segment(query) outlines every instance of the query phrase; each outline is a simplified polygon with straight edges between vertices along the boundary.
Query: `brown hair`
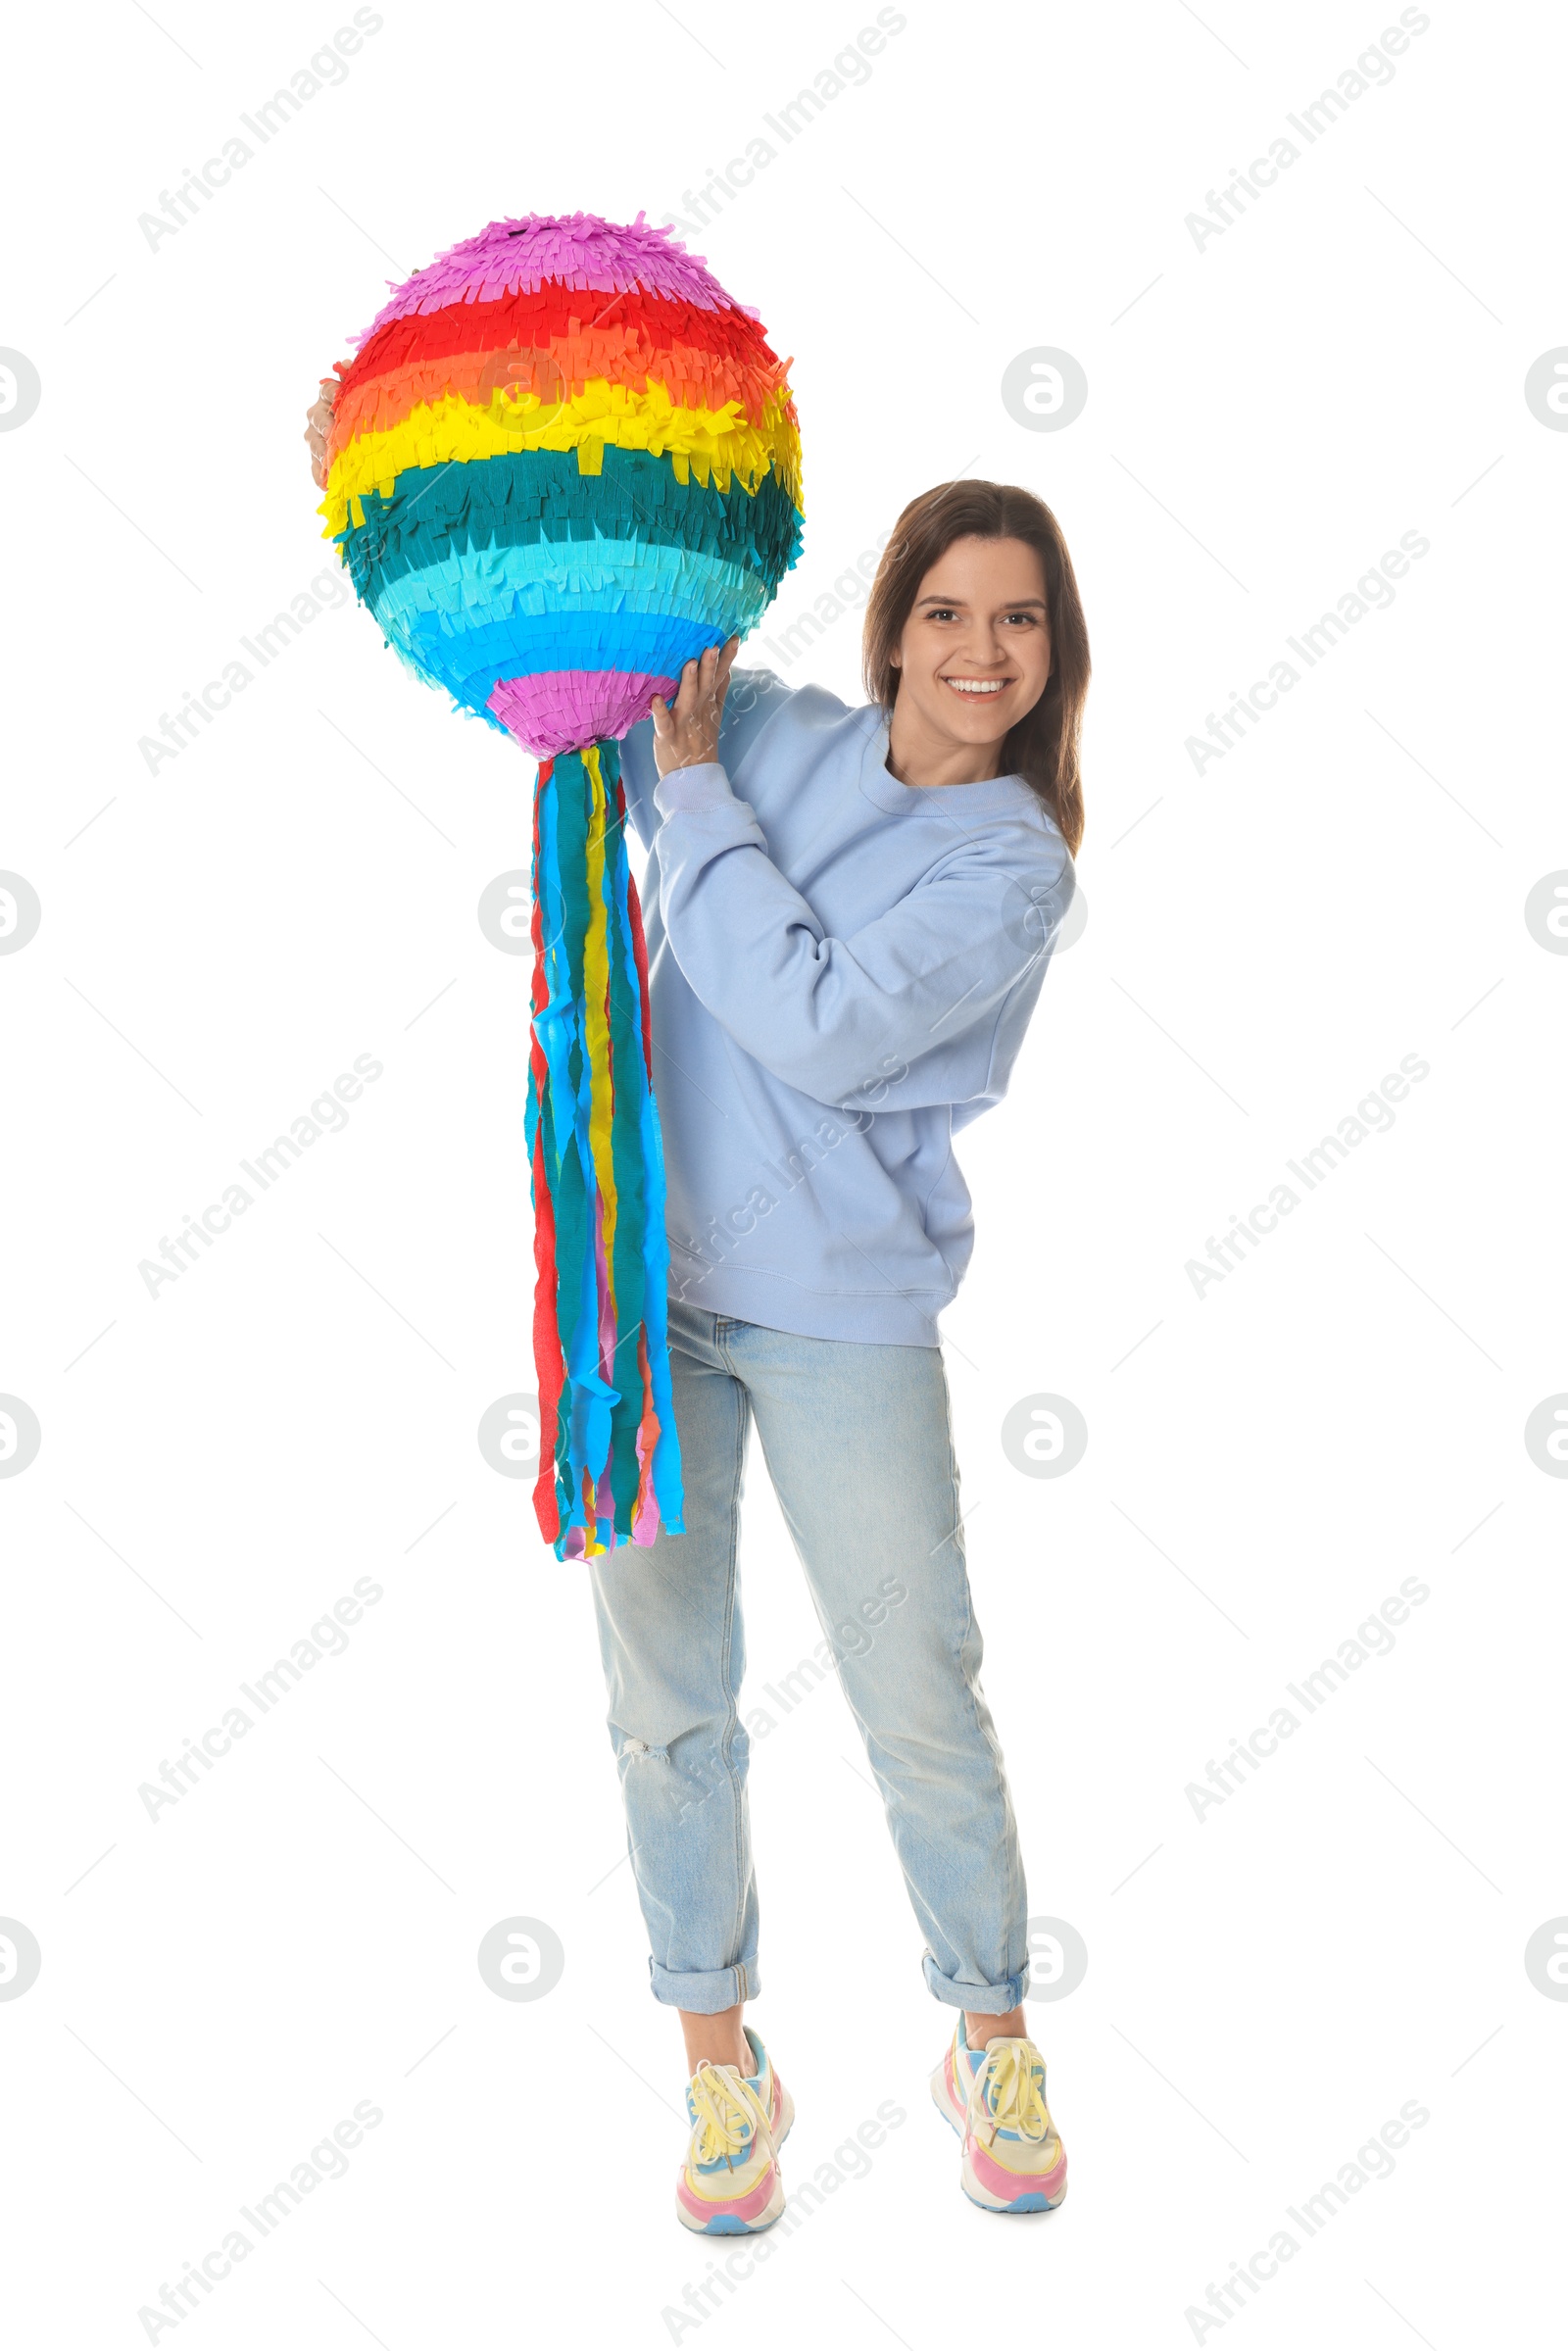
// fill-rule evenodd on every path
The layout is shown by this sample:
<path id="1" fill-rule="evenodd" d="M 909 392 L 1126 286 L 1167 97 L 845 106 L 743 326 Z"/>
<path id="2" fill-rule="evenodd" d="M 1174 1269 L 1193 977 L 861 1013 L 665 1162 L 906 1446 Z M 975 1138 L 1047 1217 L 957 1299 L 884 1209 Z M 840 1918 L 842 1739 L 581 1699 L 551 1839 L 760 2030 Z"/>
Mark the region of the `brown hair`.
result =
<path id="1" fill-rule="evenodd" d="M 939 485 L 915 499 L 902 512 L 876 572 L 865 614 L 862 649 L 865 689 L 890 713 L 899 690 L 900 670 L 893 659 L 924 576 L 958 538 L 1016 539 L 1034 548 L 1041 561 L 1046 586 L 1052 656 L 1052 673 L 1039 703 L 1008 732 L 1004 751 L 1006 768 L 1029 782 L 1076 855 L 1085 827 L 1079 754 L 1082 717 L 1091 669 L 1087 629 L 1068 551 L 1054 514 L 1036 495 L 1020 487 L 968 478 Z"/>

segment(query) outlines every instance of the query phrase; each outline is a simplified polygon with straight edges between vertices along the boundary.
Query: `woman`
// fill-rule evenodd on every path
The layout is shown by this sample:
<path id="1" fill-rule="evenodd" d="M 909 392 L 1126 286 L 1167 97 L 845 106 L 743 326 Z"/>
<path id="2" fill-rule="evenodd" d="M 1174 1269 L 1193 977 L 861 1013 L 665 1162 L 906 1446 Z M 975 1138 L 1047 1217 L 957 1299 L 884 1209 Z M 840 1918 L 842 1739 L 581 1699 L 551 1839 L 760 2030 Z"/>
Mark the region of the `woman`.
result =
<path id="1" fill-rule="evenodd" d="M 778 2154 L 795 2110 L 743 2008 L 759 1992 L 758 1905 L 749 1839 L 735 1542 L 752 1419 L 882 1795 L 925 1947 L 927 1986 L 957 2018 L 931 2092 L 961 2138 L 960 2185 L 987 2211 L 1053 2209 L 1065 2193 L 1066 2165 L 1021 2003 L 1028 1980 L 1024 1875 L 1000 1746 L 982 1692 L 937 1320 L 966 1269 L 973 1230 L 952 1134 L 1002 1097 L 1070 895 L 1083 820 L 1077 751 L 1090 654 L 1070 560 L 1053 514 L 1028 491 L 969 480 L 940 486 L 906 507 L 881 562 L 865 616 L 866 708 L 732 667 L 736 642 L 704 654 L 622 746 L 628 812 L 650 855 L 644 897 L 659 1096 L 668 1177 L 670 1363 L 684 1472 L 686 1533 L 590 1561 L 610 1712 L 656 1997 L 681 2011 L 692 2139 L 677 2183 L 677 2216 L 688 2229 L 724 2235 L 765 2229 L 785 2207 Z M 318 482 L 329 410 L 321 403 L 308 431 Z"/>

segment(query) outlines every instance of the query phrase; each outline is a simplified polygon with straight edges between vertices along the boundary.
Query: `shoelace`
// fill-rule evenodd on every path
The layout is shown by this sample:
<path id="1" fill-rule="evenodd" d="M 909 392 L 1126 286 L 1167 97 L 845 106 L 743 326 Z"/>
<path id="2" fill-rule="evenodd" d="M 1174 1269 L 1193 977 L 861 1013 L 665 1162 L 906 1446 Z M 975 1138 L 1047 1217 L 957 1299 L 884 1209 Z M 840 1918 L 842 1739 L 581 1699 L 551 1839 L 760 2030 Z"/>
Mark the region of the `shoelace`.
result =
<path id="1" fill-rule="evenodd" d="M 971 2103 L 971 2115 L 989 2121 L 989 2142 L 994 2142 L 1000 2129 L 1016 2131 L 1022 2138 L 1035 2142 L 1044 2141 L 1053 2127 L 1044 2095 L 1044 2067 L 1033 2044 L 1026 2039 L 1001 2038 L 988 2042 L 984 2062 L 976 2075 Z"/>
<path id="2" fill-rule="evenodd" d="M 748 2151 L 755 2135 L 755 2116 L 738 2092 L 738 2076 L 734 2067 L 723 2067 L 703 2060 L 691 2080 L 688 2090 L 695 2121 L 694 2160 L 703 2166 L 723 2159 L 733 2171 L 736 2157 Z"/>

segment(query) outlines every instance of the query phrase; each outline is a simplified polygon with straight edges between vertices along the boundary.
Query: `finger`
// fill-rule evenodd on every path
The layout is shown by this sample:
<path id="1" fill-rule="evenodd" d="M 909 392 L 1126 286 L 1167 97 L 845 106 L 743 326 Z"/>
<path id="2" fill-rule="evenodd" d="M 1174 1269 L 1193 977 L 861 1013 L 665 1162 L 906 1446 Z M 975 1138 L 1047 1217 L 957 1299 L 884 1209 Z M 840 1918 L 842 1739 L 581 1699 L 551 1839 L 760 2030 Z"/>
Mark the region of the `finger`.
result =
<path id="1" fill-rule="evenodd" d="M 683 665 L 675 705 L 676 720 L 690 720 L 695 714 L 699 691 L 700 665 L 694 659 Z"/>
<path id="2" fill-rule="evenodd" d="M 671 729 L 671 715 L 668 704 L 663 698 L 656 695 L 651 699 L 650 711 L 657 737 L 662 739 L 667 737 Z"/>

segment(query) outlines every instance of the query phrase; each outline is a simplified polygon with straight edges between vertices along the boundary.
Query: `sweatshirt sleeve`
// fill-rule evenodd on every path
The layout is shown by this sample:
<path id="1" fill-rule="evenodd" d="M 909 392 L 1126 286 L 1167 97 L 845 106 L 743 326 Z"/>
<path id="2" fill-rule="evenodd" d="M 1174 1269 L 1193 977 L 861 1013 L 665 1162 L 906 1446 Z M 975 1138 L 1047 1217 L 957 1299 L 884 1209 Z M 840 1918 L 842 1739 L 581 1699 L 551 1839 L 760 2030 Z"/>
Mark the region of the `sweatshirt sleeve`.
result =
<path id="1" fill-rule="evenodd" d="M 673 771 L 656 787 L 661 905 L 669 945 L 692 991 L 741 1047 L 781 1081 L 829 1105 L 873 1102 L 898 1109 L 990 1099 L 994 1046 L 1008 998 L 1029 975 L 1037 984 L 1075 885 L 1071 861 L 1058 836 L 1026 870 L 999 855 L 994 842 L 977 841 L 952 857 L 886 912 L 843 940 L 828 935 L 811 907 L 771 860 L 765 837 L 750 806 L 735 796 L 723 767 L 715 763 Z"/>
<path id="2" fill-rule="evenodd" d="M 762 727 L 796 693 L 770 670 L 732 670 L 720 730 L 719 750 L 731 765 L 738 765 Z M 646 849 L 652 845 L 660 821 L 653 795 L 659 781 L 652 717 L 639 721 L 622 740 L 620 754 L 622 779 L 631 824 Z"/>

